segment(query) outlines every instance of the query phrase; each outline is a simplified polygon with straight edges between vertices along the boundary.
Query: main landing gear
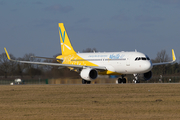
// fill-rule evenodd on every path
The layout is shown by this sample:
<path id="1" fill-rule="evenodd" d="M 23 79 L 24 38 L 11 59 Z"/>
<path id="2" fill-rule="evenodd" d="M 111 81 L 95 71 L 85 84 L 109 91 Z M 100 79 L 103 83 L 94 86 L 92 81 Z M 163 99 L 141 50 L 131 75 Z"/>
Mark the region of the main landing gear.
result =
<path id="1" fill-rule="evenodd" d="M 82 79 L 82 84 L 91 84 L 91 81 L 89 81 Z"/>
<path id="2" fill-rule="evenodd" d="M 120 84 L 123 83 L 121 84 L 126 83 L 126 77 L 125 79 L 123 74 L 122 77 L 123 78 L 118 78 L 118 84 Z"/>

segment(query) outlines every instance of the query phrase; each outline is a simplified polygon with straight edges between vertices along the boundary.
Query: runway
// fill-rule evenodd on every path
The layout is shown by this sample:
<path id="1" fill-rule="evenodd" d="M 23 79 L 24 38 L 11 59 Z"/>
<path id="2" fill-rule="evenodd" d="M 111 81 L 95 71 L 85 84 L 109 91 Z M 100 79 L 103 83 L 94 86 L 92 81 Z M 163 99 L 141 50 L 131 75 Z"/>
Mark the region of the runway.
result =
<path id="1" fill-rule="evenodd" d="M 68 119 L 136 119 L 179 119 L 180 117 L 179 110 L 180 112 L 180 84 L 168 83 L 163 84 L 161 83 L 151 83 L 149 84 L 141 83 L 139 84 L 92 84 L 88 85 L 76 84 L 67 84 L 45 85 L 13 85 L 15 86 L 5 85 L 1 86 L 0 95 L 0 104 L 1 110 L 0 115 L 0 119 L 39 119 L 51 120 Z"/>

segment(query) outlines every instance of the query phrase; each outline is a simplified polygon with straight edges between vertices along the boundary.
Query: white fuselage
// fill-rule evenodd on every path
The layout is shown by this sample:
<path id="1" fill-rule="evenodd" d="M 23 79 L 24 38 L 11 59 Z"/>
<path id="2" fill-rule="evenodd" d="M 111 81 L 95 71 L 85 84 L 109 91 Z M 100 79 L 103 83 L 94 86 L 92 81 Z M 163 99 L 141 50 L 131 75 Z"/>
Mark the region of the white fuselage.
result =
<path id="1" fill-rule="evenodd" d="M 151 70 L 153 66 L 151 61 L 148 57 L 148 56 L 142 53 L 138 52 L 103 52 L 105 53 L 101 52 L 100 53 L 96 52 L 98 53 L 77 53 L 77 55 L 86 60 L 90 62 L 99 66 L 104 66 L 110 71 L 123 74 L 132 74 L 141 73 L 145 73 Z"/>

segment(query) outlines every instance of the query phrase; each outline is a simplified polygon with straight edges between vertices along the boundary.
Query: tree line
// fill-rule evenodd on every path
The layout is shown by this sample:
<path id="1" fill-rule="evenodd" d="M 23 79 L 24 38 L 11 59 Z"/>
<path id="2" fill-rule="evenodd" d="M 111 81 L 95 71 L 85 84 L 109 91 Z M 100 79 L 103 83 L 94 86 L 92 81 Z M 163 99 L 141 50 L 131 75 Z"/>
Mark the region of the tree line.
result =
<path id="1" fill-rule="evenodd" d="M 154 66 L 152 70 L 154 76 L 155 75 L 173 75 L 180 76 L 180 61 L 179 63 L 177 62 L 173 64 L 162 65 L 158 66 Z M 155 63 L 163 62 L 167 62 L 172 60 L 172 58 L 168 56 L 165 50 L 161 50 L 161 51 L 157 53 L 157 55 L 155 59 L 152 59 L 152 62 Z"/>
<path id="2" fill-rule="evenodd" d="M 67 68 L 61 68 L 57 66 L 47 66 L 43 65 L 29 64 L 25 64 L 17 62 L 13 62 L 8 60 L 6 55 L 7 54 L 4 53 L 0 54 L 0 76 L 4 78 L 6 78 L 10 76 L 12 77 L 13 75 L 14 77 L 18 76 L 22 78 L 38 78 L 36 77 L 45 78 L 60 78 L 67 77 L 70 75 L 74 77 L 78 77 L 78 75 L 76 72 L 72 72 Z M 30 56 L 35 56 L 34 54 L 30 53 L 29 54 L 25 54 L 22 58 L 16 58 L 11 54 L 9 54 L 11 59 L 18 60 L 27 61 L 40 62 L 44 62 L 55 63 L 58 61 L 52 60 L 44 60 L 32 57 Z M 56 54 L 54 57 L 57 56 Z"/>
<path id="3" fill-rule="evenodd" d="M 31 64 L 24 64 L 16 62 L 9 61 L 5 53 L 1 53 L 3 54 L 0 54 L 0 76 L 4 78 L 6 78 L 10 76 L 14 76 L 14 77 L 18 76 L 22 78 L 26 77 L 33 78 L 37 77 L 46 78 L 64 78 L 66 77 L 71 78 L 80 78 L 78 73 L 69 70 L 68 68 L 64 67 L 64 68 L 56 66 L 50 66 Z M 176 63 L 172 65 L 168 65 L 154 66 L 152 70 L 153 74 L 153 76 L 160 75 L 180 75 L 180 64 L 176 62 Z M 26 61 L 43 62 L 55 63 L 58 61 L 54 60 L 44 60 L 32 57 L 30 56 L 36 56 L 32 53 L 28 53 L 30 54 L 26 54 L 21 58 L 17 58 L 10 54 L 11 59 Z M 171 59 L 167 54 L 165 50 L 163 50 L 157 53 L 157 57 L 155 59 L 151 59 L 153 63 L 159 62 L 163 62 L 170 61 Z M 82 51 L 85 52 L 97 52 L 97 50 L 95 48 L 91 49 L 92 48 L 88 48 Z M 57 54 L 52 57 L 57 58 L 55 57 L 61 54 Z"/>

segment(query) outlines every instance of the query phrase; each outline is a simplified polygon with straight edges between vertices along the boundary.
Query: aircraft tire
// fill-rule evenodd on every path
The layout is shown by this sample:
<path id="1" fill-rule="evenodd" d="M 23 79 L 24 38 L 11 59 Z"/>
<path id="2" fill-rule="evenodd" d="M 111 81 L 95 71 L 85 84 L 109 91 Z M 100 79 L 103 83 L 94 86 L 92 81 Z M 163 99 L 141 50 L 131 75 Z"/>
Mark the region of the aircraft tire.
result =
<path id="1" fill-rule="evenodd" d="M 124 78 L 122 79 L 123 83 L 126 83 L 126 78 Z"/>
<path id="2" fill-rule="evenodd" d="M 91 81 L 87 81 L 86 80 L 87 84 L 91 84 Z"/>
<path id="3" fill-rule="evenodd" d="M 86 84 L 88 82 L 86 80 L 82 79 L 82 84 Z"/>
<path id="4" fill-rule="evenodd" d="M 136 83 L 140 83 L 139 79 L 138 81 L 137 79 Z"/>
<path id="5" fill-rule="evenodd" d="M 118 78 L 118 84 L 121 84 L 122 83 L 122 79 L 120 78 Z"/>

